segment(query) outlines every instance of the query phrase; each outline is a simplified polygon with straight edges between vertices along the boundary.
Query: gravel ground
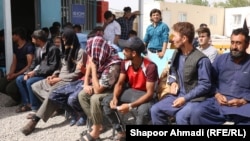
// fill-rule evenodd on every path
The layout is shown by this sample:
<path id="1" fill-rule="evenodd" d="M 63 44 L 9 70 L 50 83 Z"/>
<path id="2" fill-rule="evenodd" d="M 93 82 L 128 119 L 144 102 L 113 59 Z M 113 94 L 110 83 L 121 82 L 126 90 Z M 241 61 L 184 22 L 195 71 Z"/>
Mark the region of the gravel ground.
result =
<path id="1" fill-rule="evenodd" d="M 87 129 L 87 127 L 85 126 L 69 126 L 69 120 L 66 120 L 64 116 L 62 115 L 54 117 L 50 119 L 46 123 L 41 120 L 36 127 L 35 131 L 31 134 L 27 136 L 23 135 L 20 131 L 20 130 L 28 121 L 28 119 L 26 119 L 28 112 L 20 113 L 15 113 L 17 106 L 11 107 L 5 107 L 3 106 L 5 102 L 9 100 L 9 99 L 10 98 L 5 95 L 0 93 L 0 141 L 35 141 L 33 140 L 40 141 L 74 141 L 78 139 L 79 139 L 80 135 L 81 132 Z M 100 137 L 103 141 L 107 141 L 111 140 L 110 138 L 112 135 L 112 130 L 108 124 L 104 126 L 108 128 L 106 132 L 102 133 Z"/>

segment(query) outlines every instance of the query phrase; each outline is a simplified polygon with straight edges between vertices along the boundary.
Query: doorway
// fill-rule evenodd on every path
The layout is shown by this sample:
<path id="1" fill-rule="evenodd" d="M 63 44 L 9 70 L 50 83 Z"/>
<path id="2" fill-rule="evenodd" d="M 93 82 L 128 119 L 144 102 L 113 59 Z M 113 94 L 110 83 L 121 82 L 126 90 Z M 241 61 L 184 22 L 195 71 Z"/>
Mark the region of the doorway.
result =
<path id="1" fill-rule="evenodd" d="M 12 16 L 11 14 L 12 20 L 12 28 L 18 27 L 21 26 L 26 28 L 28 32 L 28 33 L 32 33 L 35 29 L 35 0 L 11 0 L 11 10 Z"/>

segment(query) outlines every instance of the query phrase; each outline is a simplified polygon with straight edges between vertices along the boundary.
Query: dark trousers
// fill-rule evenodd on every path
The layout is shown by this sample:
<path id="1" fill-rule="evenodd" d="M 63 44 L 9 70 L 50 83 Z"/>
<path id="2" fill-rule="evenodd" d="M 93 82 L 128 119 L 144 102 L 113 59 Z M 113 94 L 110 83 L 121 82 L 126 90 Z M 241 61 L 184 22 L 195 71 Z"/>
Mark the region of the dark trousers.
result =
<path id="1" fill-rule="evenodd" d="M 120 132 L 122 127 L 120 126 L 122 126 L 115 112 L 117 111 L 115 110 L 110 108 L 110 101 L 112 100 L 113 96 L 114 95 L 109 95 L 105 97 L 102 102 L 104 113 L 107 117 L 109 121 L 113 124 L 118 132 Z M 136 113 L 136 125 L 142 125 L 148 123 L 148 122 L 150 119 L 150 115 L 149 110 L 153 103 L 153 99 L 152 101 L 142 104 L 134 109 L 134 110 Z M 119 101 L 118 105 L 120 105 L 124 103 L 129 103 L 133 102 L 142 96 L 146 93 L 145 91 L 141 91 L 129 88 L 129 89 L 124 90 L 118 100 Z"/>
<path id="2" fill-rule="evenodd" d="M 1 92 L 9 96 L 14 100 L 19 103 L 21 100 L 21 96 L 19 92 L 18 88 L 16 84 L 16 79 L 10 80 L 11 81 L 7 80 L 6 76 L 1 78 L 0 79 L 0 92 Z"/>

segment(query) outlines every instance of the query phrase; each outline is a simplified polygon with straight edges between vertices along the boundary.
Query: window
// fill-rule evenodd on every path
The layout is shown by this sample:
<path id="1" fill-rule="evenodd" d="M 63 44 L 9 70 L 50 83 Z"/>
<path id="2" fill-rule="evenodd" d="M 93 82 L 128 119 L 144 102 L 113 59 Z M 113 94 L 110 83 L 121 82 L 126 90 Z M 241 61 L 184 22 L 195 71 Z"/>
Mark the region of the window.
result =
<path id="1" fill-rule="evenodd" d="M 242 16 L 240 14 L 236 14 L 234 15 L 233 16 L 233 25 L 235 25 L 236 26 L 241 24 L 241 20 Z"/>
<path id="2" fill-rule="evenodd" d="M 217 16 L 216 15 L 212 15 L 211 17 L 210 15 L 210 25 L 216 25 L 217 21 Z"/>
<path id="3" fill-rule="evenodd" d="M 179 22 L 183 22 L 187 21 L 187 14 L 183 12 L 180 12 L 179 15 L 178 19 L 179 17 L 178 21 L 179 19 Z"/>

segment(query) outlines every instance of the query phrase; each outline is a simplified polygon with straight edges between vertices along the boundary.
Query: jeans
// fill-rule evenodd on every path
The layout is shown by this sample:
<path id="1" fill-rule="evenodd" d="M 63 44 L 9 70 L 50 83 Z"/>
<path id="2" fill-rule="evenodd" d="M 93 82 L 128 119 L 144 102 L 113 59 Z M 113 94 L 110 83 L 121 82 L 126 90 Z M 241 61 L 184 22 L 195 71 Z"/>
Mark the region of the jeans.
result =
<path id="1" fill-rule="evenodd" d="M 21 75 L 17 77 L 16 82 L 17 85 L 19 89 L 22 99 L 22 104 L 26 105 L 27 104 L 31 104 L 31 109 L 34 110 L 38 110 L 39 106 L 40 108 L 41 102 L 36 96 L 33 92 L 32 88 L 31 87 L 32 84 L 40 80 L 44 79 L 44 77 L 32 77 L 26 80 L 24 80 L 24 75 Z"/>

